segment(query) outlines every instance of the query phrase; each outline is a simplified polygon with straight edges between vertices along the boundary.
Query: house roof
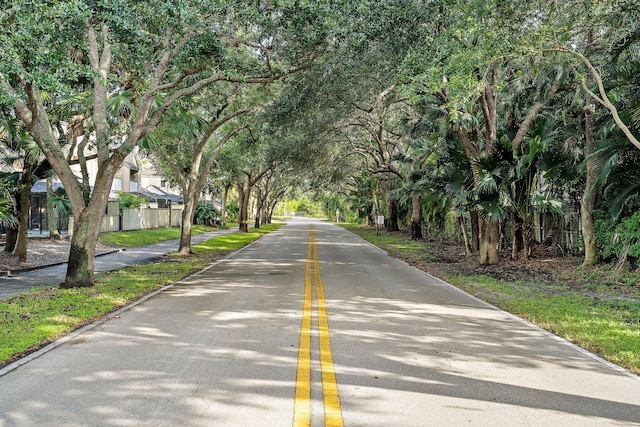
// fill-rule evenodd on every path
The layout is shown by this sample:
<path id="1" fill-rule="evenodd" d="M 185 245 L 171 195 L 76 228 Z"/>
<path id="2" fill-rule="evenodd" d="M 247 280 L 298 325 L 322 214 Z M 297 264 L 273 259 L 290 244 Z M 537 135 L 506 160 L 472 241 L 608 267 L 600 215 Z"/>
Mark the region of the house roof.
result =
<path id="1" fill-rule="evenodd" d="M 173 202 L 182 203 L 184 199 L 179 195 L 172 193 L 170 193 L 154 185 L 151 185 L 143 189 L 138 193 L 145 197 L 149 197 L 153 202 L 159 199 L 163 199 L 170 200 Z"/>
<path id="2" fill-rule="evenodd" d="M 32 186 L 31 190 L 31 193 L 46 193 L 46 180 L 40 180 L 42 181 L 38 181 Z M 54 181 L 52 184 L 53 190 L 54 191 L 55 191 L 60 188 L 64 188 L 61 182 Z"/>
<path id="3" fill-rule="evenodd" d="M 46 180 L 37 181 L 32 187 L 30 192 L 33 194 L 46 194 Z M 53 181 L 52 186 L 53 192 L 60 188 L 64 188 L 63 184 L 57 181 Z M 110 191 L 109 196 L 109 200 L 118 200 L 118 194 Z M 91 193 L 93 190 L 93 186 L 91 186 L 90 189 Z"/>
<path id="4" fill-rule="evenodd" d="M 122 164 L 122 166 L 126 167 L 131 170 L 136 171 L 137 171 L 139 170 L 139 166 L 135 162 L 130 160 L 127 158 L 126 157 Z"/>

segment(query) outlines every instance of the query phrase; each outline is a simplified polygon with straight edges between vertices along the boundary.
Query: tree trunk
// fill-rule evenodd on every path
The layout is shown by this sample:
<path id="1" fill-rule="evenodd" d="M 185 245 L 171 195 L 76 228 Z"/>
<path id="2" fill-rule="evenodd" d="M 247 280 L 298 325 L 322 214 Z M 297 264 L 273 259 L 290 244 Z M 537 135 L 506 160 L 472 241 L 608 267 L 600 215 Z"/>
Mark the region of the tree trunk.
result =
<path id="1" fill-rule="evenodd" d="M 107 206 L 111 185 L 115 174 L 123 160 L 125 154 L 119 153 L 114 153 L 109 163 L 99 169 L 90 199 L 84 202 L 79 202 L 77 194 L 69 196 L 72 202 L 74 225 L 68 264 L 65 282 L 59 285 L 63 288 L 85 287 L 94 286 L 94 262 L 96 247 L 103 217 Z M 75 179 L 63 181 L 66 187 L 73 188 Z"/>
<path id="2" fill-rule="evenodd" d="M 96 246 L 99 234 L 100 226 L 106 202 L 105 204 L 97 203 L 90 203 L 88 207 L 82 211 L 81 215 L 74 215 L 73 230 L 67 270 L 65 281 L 59 285 L 63 288 L 89 287 L 94 285 L 94 267 Z"/>
<path id="3" fill-rule="evenodd" d="M 512 247 L 511 260 L 518 260 L 518 256 L 520 251 L 523 247 L 523 222 L 521 217 L 515 214 L 512 214 L 511 222 L 512 226 Z"/>
<path id="4" fill-rule="evenodd" d="M 47 221 L 49 232 L 49 236 L 50 240 L 60 240 L 61 236 L 58 229 L 57 224 L 56 210 L 53 201 L 53 181 L 51 177 L 46 178 L 46 190 L 47 194 L 46 198 L 47 214 Z"/>
<path id="5" fill-rule="evenodd" d="M 480 237 L 479 218 L 478 214 L 476 210 L 472 210 L 468 213 L 470 214 L 471 232 L 471 247 L 473 252 L 478 252 L 480 247 Z"/>
<path id="6" fill-rule="evenodd" d="M 382 187 L 384 192 L 384 196 L 386 207 L 386 231 L 388 232 L 399 231 L 399 228 L 397 214 L 397 208 L 396 201 L 391 197 L 390 193 L 393 189 L 395 185 L 393 180 L 388 179 L 382 181 Z"/>
<path id="7" fill-rule="evenodd" d="M 531 226 L 530 221 L 523 221 L 522 233 L 523 247 L 522 259 L 526 261 L 528 260 L 531 252 L 531 243 L 533 240 L 533 231 Z"/>
<path id="8" fill-rule="evenodd" d="M 7 228 L 6 237 L 5 247 L 4 251 L 8 253 L 13 253 L 16 247 L 18 237 L 19 227 L 13 225 Z"/>
<path id="9" fill-rule="evenodd" d="M 269 209 L 268 216 L 268 222 L 266 223 L 270 224 L 272 223 L 272 219 L 274 214 L 274 210 L 276 209 L 277 203 L 273 203 L 270 207 Z"/>
<path id="10" fill-rule="evenodd" d="M 587 266 L 596 264 L 599 260 L 599 252 L 596 241 L 595 228 L 595 220 L 593 216 L 593 210 L 595 205 L 596 194 L 587 195 L 588 189 L 581 199 L 581 219 L 582 233 L 585 250 L 582 266 Z M 589 174 L 589 161 L 587 161 L 587 177 Z M 589 183 L 591 179 L 587 178 L 587 186 Z"/>
<path id="11" fill-rule="evenodd" d="M 269 211 L 270 211 L 268 203 L 264 203 L 262 208 L 261 211 L 261 223 L 264 224 L 269 224 L 271 223 L 269 215 Z"/>
<path id="12" fill-rule="evenodd" d="M 498 246 L 500 242 L 500 233 L 499 224 L 496 222 L 489 222 L 479 217 L 480 243 L 480 265 L 493 265 L 499 263 L 499 257 Z"/>
<path id="13" fill-rule="evenodd" d="M 190 194 L 185 199 L 184 210 L 183 208 L 182 215 L 181 234 L 179 244 L 178 253 L 182 255 L 189 255 L 193 254 L 191 243 L 191 238 L 195 205 Z"/>
<path id="14" fill-rule="evenodd" d="M 376 222 L 376 220 L 374 216 L 373 206 L 372 205 L 366 207 L 366 213 L 368 225 L 371 227 L 375 226 Z"/>
<path id="15" fill-rule="evenodd" d="M 587 94 L 585 97 L 585 106 L 583 110 L 585 117 L 585 150 L 584 154 L 586 158 L 586 176 L 585 189 L 580 201 L 581 209 L 581 218 L 582 232 L 585 250 L 583 266 L 595 265 L 599 260 L 599 252 L 596 241 L 595 226 L 595 221 L 593 214 L 599 189 L 597 172 L 598 168 L 597 164 L 598 160 L 591 155 L 595 150 L 595 137 L 594 133 L 595 125 L 595 100 Z M 588 55 L 596 50 L 593 31 L 591 28 L 588 32 L 588 44 L 586 50 Z M 588 74 L 585 82 L 588 87 L 593 84 L 593 76 Z"/>
<path id="16" fill-rule="evenodd" d="M 411 225 L 411 235 L 412 240 L 421 240 L 423 239 L 421 223 L 422 223 L 421 206 L 421 195 L 412 195 L 412 202 Z"/>
<path id="17" fill-rule="evenodd" d="M 471 245 L 464 215 L 460 215 L 458 218 L 461 229 L 463 235 L 465 246 L 465 250 L 467 255 L 471 255 L 472 253 L 472 249 Z"/>
<path id="18" fill-rule="evenodd" d="M 12 224 L 7 227 L 4 252 L 11 254 L 13 254 L 17 243 L 19 230 L 20 204 L 20 192 L 18 191 L 12 194 L 15 201 L 15 210 L 14 214 L 16 217 L 16 222 Z"/>
<path id="19" fill-rule="evenodd" d="M 397 205 L 395 200 L 390 200 L 387 204 L 387 220 L 386 229 L 388 232 L 399 231 L 398 219 L 397 214 Z"/>
<path id="20" fill-rule="evenodd" d="M 259 185 L 257 188 L 256 195 L 257 201 L 256 199 L 255 214 L 254 228 L 259 228 L 260 226 L 261 215 L 262 205 L 264 202 L 262 195 L 262 190 Z"/>
<path id="21" fill-rule="evenodd" d="M 223 190 L 222 200 L 221 205 L 221 225 L 226 225 L 227 217 L 227 211 L 226 206 L 228 197 L 229 189 L 226 185 Z"/>
<path id="22" fill-rule="evenodd" d="M 595 106 L 593 101 L 590 97 L 590 104 L 585 107 L 585 136 L 586 176 L 585 189 L 580 201 L 581 209 L 581 220 L 582 232 L 585 250 L 583 264 L 583 266 L 593 265 L 597 263 L 599 259 L 599 251 L 597 246 L 595 230 L 595 220 L 593 216 L 593 211 L 595 207 L 598 192 L 597 159 L 591 156 L 594 150 L 595 145 L 593 131 L 594 122 L 593 113 Z"/>
<path id="23" fill-rule="evenodd" d="M 239 232 L 248 232 L 248 225 L 247 223 L 248 219 L 248 215 L 249 199 L 250 193 L 249 188 L 245 189 L 244 183 L 239 180 L 237 182 L 237 188 L 239 200 Z"/>
<path id="24" fill-rule="evenodd" d="M 555 217 L 554 224 L 553 233 L 552 246 L 559 246 L 564 252 L 567 248 L 566 239 L 566 232 L 565 234 L 566 226 L 566 220 L 564 215 L 559 215 Z"/>
<path id="25" fill-rule="evenodd" d="M 23 168 L 20 186 L 20 201 L 19 224 L 17 240 L 14 252 L 18 257 L 19 262 L 23 263 L 26 262 L 27 254 L 27 246 L 29 223 L 30 200 L 31 190 L 31 173 L 32 171 L 31 164 L 25 160 Z"/>

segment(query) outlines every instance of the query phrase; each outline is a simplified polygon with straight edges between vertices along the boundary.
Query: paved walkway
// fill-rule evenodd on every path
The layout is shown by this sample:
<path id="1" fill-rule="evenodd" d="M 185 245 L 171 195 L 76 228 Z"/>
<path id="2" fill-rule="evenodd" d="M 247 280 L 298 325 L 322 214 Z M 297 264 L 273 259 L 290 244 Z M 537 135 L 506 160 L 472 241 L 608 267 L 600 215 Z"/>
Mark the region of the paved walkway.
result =
<path id="1" fill-rule="evenodd" d="M 95 257 L 95 272 L 111 271 L 131 265 L 149 263 L 170 252 L 177 251 L 179 239 L 174 239 L 155 244 L 132 248 Z M 67 264 L 65 263 L 35 270 L 15 273 L 7 277 L 0 277 L 0 300 L 5 299 L 19 293 L 26 292 L 34 288 L 56 286 L 63 282 L 66 274 Z M 203 242 L 218 235 L 229 234 L 237 230 L 233 228 L 200 234 L 191 237 L 192 244 Z"/>

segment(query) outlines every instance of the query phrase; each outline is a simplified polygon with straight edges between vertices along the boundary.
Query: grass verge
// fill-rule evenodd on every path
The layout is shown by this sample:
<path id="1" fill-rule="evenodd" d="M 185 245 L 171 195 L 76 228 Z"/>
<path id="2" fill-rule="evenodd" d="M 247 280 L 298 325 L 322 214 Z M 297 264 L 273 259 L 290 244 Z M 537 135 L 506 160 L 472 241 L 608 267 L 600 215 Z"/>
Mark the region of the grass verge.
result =
<path id="1" fill-rule="evenodd" d="M 73 330 L 97 320 L 155 290 L 180 280 L 232 252 L 256 240 L 263 235 L 279 227 L 281 224 L 262 225 L 259 229 L 251 229 L 249 233 L 234 233 L 215 237 L 193 247 L 195 254 L 186 258 L 171 253 L 154 263 L 129 267 L 96 275 L 96 286 L 89 288 L 71 289 L 43 288 L 20 294 L 0 302 L 0 365 L 13 361 L 57 339 Z"/>
<path id="2" fill-rule="evenodd" d="M 463 255 L 446 260 L 442 258 L 443 247 L 433 243 L 411 242 L 407 236 L 377 231 L 351 224 L 342 224 L 346 228 L 385 250 L 391 255 L 439 277 L 477 297 L 525 319 L 579 346 L 640 376 L 640 304 L 637 273 L 634 281 L 629 279 L 634 275 L 617 278 L 621 286 L 614 286 L 615 280 L 606 268 L 582 270 L 570 264 L 553 264 L 564 271 L 556 271 L 549 274 L 527 274 L 527 265 L 505 263 L 500 267 L 503 271 L 491 270 L 494 276 L 514 278 L 506 280 L 483 274 L 469 274 L 462 264 L 478 262 Z"/>
<path id="3" fill-rule="evenodd" d="M 167 240 L 180 239 L 181 228 L 159 228 L 161 229 L 142 230 L 115 232 L 102 233 L 99 238 L 99 243 L 107 246 L 128 247 L 134 247 L 152 244 Z M 192 229 L 192 235 L 196 235 L 211 231 L 216 231 L 218 228 L 201 225 L 194 225 Z M 233 224 L 228 224 L 225 228 L 233 227 Z"/>

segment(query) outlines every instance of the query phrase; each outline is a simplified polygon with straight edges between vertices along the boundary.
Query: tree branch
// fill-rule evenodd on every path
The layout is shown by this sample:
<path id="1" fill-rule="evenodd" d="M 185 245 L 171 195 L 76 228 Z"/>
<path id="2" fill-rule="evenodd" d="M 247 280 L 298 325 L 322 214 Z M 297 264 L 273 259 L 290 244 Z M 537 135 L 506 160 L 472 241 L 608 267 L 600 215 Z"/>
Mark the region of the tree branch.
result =
<path id="1" fill-rule="evenodd" d="M 640 149 L 640 141 L 634 136 L 630 130 L 624 123 L 619 116 L 617 109 L 609 99 L 608 97 L 600 74 L 586 57 L 577 51 L 561 47 L 557 48 L 548 50 L 550 52 L 557 52 L 571 55 L 577 58 L 586 66 L 590 73 L 596 81 L 600 97 L 587 87 L 584 80 L 581 81 L 581 85 L 584 91 L 599 103 L 609 110 L 615 122 L 625 135 L 630 142 L 637 148 Z"/>
<path id="2" fill-rule="evenodd" d="M 521 144 L 533 121 L 544 107 L 547 105 L 560 88 L 560 73 L 556 76 L 556 80 L 547 93 L 543 100 L 536 103 L 531 107 L 520 125 L 516 134 L 512 142 L 514 149 L 518 150 Z"/>

